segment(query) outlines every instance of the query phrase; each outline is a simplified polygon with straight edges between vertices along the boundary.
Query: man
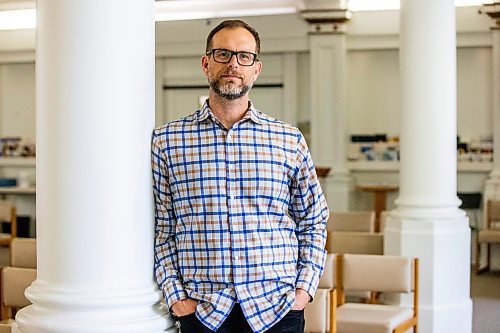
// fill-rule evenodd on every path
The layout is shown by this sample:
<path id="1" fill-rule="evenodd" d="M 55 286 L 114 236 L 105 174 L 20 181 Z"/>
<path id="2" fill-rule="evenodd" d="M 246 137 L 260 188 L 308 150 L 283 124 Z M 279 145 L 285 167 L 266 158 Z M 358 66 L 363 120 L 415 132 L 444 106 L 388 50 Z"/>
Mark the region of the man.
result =
<path id="1" fill-rule="evenodd" d="M 264 114 L 256 109 L 249 100 L 248 92 L 262 70 L 262 64 L 259 60 L 260 40 L 257 32 L 241 20 L 224 21 L 212 30 L 207 39 L 206 53 L 201 60 L 202 69 L 209 81 L 209 98 L 200 110 L 189 116 L 156 129 L 152 141 L 152 163 L 156 212 L 155 275 L 170 310 L 180 320 L 182 333 L 199 332 L 304 332 L 304 307 L 312 298 L 323 270 L 326 220 L 329 214 L 305 140 L 297 129 Z"/>

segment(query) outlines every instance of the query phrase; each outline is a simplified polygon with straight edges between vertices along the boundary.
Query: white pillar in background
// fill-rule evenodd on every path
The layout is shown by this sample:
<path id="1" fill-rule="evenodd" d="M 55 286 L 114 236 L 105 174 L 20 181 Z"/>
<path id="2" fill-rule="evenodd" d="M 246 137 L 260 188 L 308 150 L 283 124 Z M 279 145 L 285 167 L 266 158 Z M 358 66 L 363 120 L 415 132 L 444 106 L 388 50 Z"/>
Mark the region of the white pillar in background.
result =
<path id="1" fill-rule="evenodd" d="M 397 202 L 397 209 L 391 212 L 384 237 L 385 253 L 390 254 L 419 257 L 420 263 L 419 333 L 470 333 L 472 329 L 472 303 L 469 295 L 470 269 L 470 228 L 464 211 L 458 209 L 456 159 L 456 36 L 454 0 L 436 0 L 401 0 L 400 32 L 401 112 L 401 143 L 400 193 Z M 403 303 L 410 302 L 409 298 L 402 298 Z"/>
<path id="2" fill-rule="evenodd" d="M 348 141 L 347 122 L 346 60 L 347 52 L 345 31 L 347 22 L 351 15 L 347 9 L 347 1 L 329 0 L 316 0 L 306 3 L 307 9 L 302 12 L 302 16 L 310 25 L 309 39 L 310 51 L 310 82 L 311 150 L 315 164 L 320 167 L 327 167 L 332 168 L 324 183 L 324 190 L 330 210 L 349 211 L 351 198 L 353 189 L 353 181 L 347 166 L 346 146 Z"/>
<path id="3" fill-rule="evenodd" d="M 153 248 L 154 228 L 152 206 L 150 159 L 150 137 L 154 122 L 154 1 L 88 0 L 38 0 L 37 4 L 36 93 L 37 123 L 37 234 L 38 277 L 25 293 L 33 304 L 21 310 L 16 317 L 20 333 L 165 333 L 172 323 L 159 303 L 162 297 L 153 280 Z"/>
<path id="4" fill-rule="evenodd" d="M 494 3 L 483 6 L 484 12 L 495 20 L 495 25 L 491 28 L 492 34 L 492 56 L 493 62 L 492 67 L 493 71 L 493 80 L 492 84 L 493 88 L 493 120 L 492 118 L 493 130 L 494 153 L 493 160 L 493 169 L 486 181 L 484 195 L 484 202 L 489 199 L 500 200 L 500 0 Z M 491 262 L 490 269 L 495 270 L 500 270 L 500 247 L 496 244 L 491 244 Z M 486 205 L 484 205 L 484 213 L 486 213 Z"/>

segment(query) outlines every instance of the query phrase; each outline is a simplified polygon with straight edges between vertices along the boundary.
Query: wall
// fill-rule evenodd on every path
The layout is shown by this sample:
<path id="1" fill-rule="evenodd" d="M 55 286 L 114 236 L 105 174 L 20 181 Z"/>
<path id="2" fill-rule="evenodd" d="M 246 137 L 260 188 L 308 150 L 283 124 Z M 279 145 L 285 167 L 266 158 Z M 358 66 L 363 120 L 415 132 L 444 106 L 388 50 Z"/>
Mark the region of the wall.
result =
<path id="1" fill-rule="evenodd" d="M 399 85 L 398 50 L 352 50 L 348 52 L 348 83 L 349 133 L 375 133 L 386 132 L 390 135 L 399 135 Z M 457 82 L 458 132 L 463 139 L 473 139 L 492 134 L 492 70 L 491 47 L 467 47 L 457 49 Z M 0 136 L 20 136 L 35 139 L 35 86 L 34 63 L 8 63 L 0 65 Z M 157 64 L 163 66 L 162 80 L 157 85 L 205 85 L 206 81 L 201 71 L 199 56 L 158 58 Z M 160 89 L 156 100 L 165 100 L 158 107 L 157 124 L 179 117 L 197 106 L 197 100 L 194 96 L 206 94 L 206 89 L 202 88 L 195 91 L 180 90 L 173 93 Z M 309 62 L 308 53 L 298 51 L 296 72 L 297 78 L 297 86 L 293 93 L 297 96 L 296 111 L 291 117 L 298 123 L 309 121 Z M 263 56 L 264 70 L 258 83 L 283 83 L 285 73 L 293 70 L 282 66 L 283 54 L 269 54 Z M 272 90 L 254 89 L 251 96 L 262 109 L 279 118 L 283 118 L 282 102 L 274 106 L 273 102 L 277 93 L 282 100 L 283 91 L 277 88 Z M 174 114 L 166 115 L 169 109 Z"/>
<path id="2" fill-rule="evenodd" d="M 0 65 L 0 136 L 20 136 L 34 142 L 35 138 L 35 73 L 34 64 L 30 63 L 26 64 L 21 64 L 16 63 L 12 64 L 6 64 Z"/>

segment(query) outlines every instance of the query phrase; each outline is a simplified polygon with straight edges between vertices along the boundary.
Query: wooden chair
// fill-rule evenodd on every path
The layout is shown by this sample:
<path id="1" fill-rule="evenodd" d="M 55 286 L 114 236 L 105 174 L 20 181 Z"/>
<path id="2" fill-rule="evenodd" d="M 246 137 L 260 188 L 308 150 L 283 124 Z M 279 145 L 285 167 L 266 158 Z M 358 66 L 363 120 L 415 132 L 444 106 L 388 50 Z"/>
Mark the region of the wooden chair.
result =
<path id="1" fill-rule="evenodd" d="M 489 269 L 490 264 L 491 244 L 494 243 L 500 244 L 500 200 L 488 200 L 486 203 L 486 220 L 484 229 L 478 231 L 476 250 L 476 261 L 475 270 L 477 274 Z M 487 263 L 486 266 L 482 267 L 480 262 L 481 256 L 481 243 L 486 243 L 487 248 L 486 259 Z"/>
<path id="2" fill-rule="evenodd" d="M 347 212 L 334 212 L 330 214 L 327 224 L 327 231 L 348 231 L 365 232 L 369 232 L 373 233 L 375 230 L 375 212 L 371 211 L 351 211 Z"/>
<path id="3" fill-rule="evenodd" d="M 17 220 L 16 209 L 14 205 L 9 201 L 1 200 L 0 203 L 0 222 L 10 224 L 10 233 L 0 233 L 0 246 L 10 246 L 10 243 L 13 238 L 16 237 L 17 227 Z"/>
<path id="4" fill-rule="evenodd" d="M 11 266 L 1 268 L 0 275 L 0 311 L 2 320 L 0 324 L 7 326 L 11 325 L 18 309 L 31 304 L 24 294 L 25 289 L 35 280 L 37 275 L 36 268 L 36 239 L 13 238 L 11 242 Z"/>
<path id="5" fill-rule="evenodd" d="M 418 259 L 394 256 L 345 254 L 336 256 L 336 280 L 337 304 L 333 316 L 337 322 L 332 327 L 331 333 L 379 333 L 383 332 L 402 333 L 413 327 L 416 333 L 418 328 Z M 410 309 L 406 307 L 394 305 L 350 303 L 345 301 L 345 294 L 347 290 L 370 290 L 374 292 L 385 292 L 408 293 L 413 292 L 413 307 Z"/>

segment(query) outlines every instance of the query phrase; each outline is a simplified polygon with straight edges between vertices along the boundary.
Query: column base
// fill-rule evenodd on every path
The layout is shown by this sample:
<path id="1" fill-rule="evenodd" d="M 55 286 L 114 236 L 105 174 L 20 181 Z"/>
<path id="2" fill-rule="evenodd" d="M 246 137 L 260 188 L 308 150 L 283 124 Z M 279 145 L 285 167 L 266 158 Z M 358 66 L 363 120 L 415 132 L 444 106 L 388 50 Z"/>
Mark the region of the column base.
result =
<path id="1" fill-rule="evenodd" d="M 161 299 L 161 292 L 154 288 L 134 290 L 104 291 L 66 290 L 45 284 L 37 280 L 26 291 L 26 296 L 34 304 L 20 310 L 16 315 L 17 331 L 22 333 L 154 333 L 176 332 L 168 329 L 174 328 L 174 321 L 167 315 L 168 309 L 159 303 Z"/>
<path id="2" fill-rule="evenodd" d="M 384 235 L 384 254 L 419 257 L 419 319 L 420 333 L 472 333 L 472 302 L 470 298 L 470 239 L 471 235 L 467 217 L 463 211 L 456 209 L 454 214 L 444 214 L 434 218 L 421 216 L 426 216 L 425 209 L 421 208 L 422 212 L 416 217 L 402 211 L 395 210 L 391 212 L 388 218 Z M 398 301 L 402 304 L 410 304 L 413 299 L 405 296 Z"/>
<path id="3" fill-rule="evenodd" d="M 423 305 L 419 306 L 419 332 L 454 333 L 472 333 L 472 300 L 469 299 L 462 303 L 448 304 L 441 306 L 430 307 Z"/>
<path id="4" fill-rule="evenodd" d="M 353 179 L 348 171 L 347 173 L 338 173 L 328 177 L 323 183 L 323 190 L 325 194 L 330 211 L 336 210 L 339 211 L 348 211 L 352 209 L 353 195 Z"/>

